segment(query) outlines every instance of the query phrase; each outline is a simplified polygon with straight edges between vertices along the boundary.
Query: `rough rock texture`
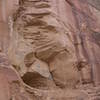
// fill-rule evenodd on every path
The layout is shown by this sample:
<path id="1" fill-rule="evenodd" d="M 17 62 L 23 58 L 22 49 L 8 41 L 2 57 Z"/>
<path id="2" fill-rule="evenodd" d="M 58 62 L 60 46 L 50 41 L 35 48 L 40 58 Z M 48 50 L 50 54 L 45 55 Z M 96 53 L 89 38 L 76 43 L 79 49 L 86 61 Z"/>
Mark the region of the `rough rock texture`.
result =
<path id="1" fill-rule="evenodd" d="M 100 100 L 100 88 L 99 86 L 100 82 L 100 67 L 99 69 L 100 63 L 100 4 L 100 0 L 9 0 L 0 0 L 0 14 L 1 12 L 0 19 L 0 100 Z"/>

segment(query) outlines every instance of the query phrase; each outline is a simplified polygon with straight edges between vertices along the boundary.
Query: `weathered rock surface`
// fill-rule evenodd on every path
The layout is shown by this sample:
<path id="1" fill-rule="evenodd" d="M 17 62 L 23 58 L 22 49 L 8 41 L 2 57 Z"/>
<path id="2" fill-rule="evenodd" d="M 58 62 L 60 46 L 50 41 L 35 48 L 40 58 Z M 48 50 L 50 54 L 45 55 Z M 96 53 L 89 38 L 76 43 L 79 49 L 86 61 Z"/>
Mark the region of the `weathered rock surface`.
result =
<path id="1" fill-rule="evenodd" d="M 8 60 L 6 55 L 5 54 L 0 52 L 0 100 L 25 100 L 25 99 L 29 100 L 29 99 L 31 100 L 27 93 L 25 91 L 24 86 L 21 79 L 19 75 L 16 71 L 11 65 Z"/>
<path id="2" fill-rule="evenodd" d="M 100 63 L 100 8 L 100 4 L 99 0 L 41 0 L 0 0 L 0 14 L 1 12 L 0 19 L 0 100 L 100 100 L 100 90 L 99 86 L 100 82 L 100 67 L 99 69 Z"/>

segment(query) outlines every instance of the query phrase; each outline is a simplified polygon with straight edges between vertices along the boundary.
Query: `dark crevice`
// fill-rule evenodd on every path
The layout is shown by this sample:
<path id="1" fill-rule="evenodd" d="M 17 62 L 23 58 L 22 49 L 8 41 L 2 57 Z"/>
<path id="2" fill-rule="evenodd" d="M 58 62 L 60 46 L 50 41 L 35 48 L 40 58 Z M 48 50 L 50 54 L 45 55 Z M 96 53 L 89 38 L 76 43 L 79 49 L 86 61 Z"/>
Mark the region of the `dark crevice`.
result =
<path id="1" fill-rule="evenodd" d="M 26 72 L 22 78 L 25 83 L 30 86 L 38 89 L 49 89 L 52 85 L 52 83 L 53 81 L 45 77 L 44 77 L 38 73 L 36 72 L 27 72 L 27 74 Z"/>

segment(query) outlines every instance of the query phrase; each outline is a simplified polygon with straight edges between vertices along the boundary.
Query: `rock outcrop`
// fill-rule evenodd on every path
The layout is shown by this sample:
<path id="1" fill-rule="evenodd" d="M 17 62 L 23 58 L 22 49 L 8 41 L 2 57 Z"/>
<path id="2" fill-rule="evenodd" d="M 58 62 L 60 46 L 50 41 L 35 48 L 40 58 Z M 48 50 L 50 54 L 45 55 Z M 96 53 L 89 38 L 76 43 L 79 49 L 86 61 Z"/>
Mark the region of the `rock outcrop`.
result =
<path id="1" fill-rule="evenodd" d="M 99 7 L 100 2 L 97 0 L 38 0 L 13 0 L 9 2 L 9 0 L 0 0 L 0 14 L 1 12 L 0 19 L 0 80 L 2 80 L 0 83 L 0 100 L 52 100 L 99 100 L 100 98 L 99 94 L 100 88 L 99 89 L 100 79 L 99 75 L 100 70 L 99 66 L 100 66 L 100 18 L 100 5 Z"/>
<path id="2" fill-rule="evenodd" d="M 17 65 L 14 62 L 14 66 L 17 66 L 19 67 L 20 70 L 18 71 L 20 72 L 22 76 L 30 70 L 31 69 L 33 69 L 33 74 L 35 70 L 35 72 L 37 72 L 43 76 L 48 80 L 50 80 L 54 82 L 54 84 L 58 85 L 60 87 L 68 87 L 72 84 L 73 86 L 71 86 L 72 88 L 77 82 L 79 79 L 78 80 L 78 75 L 77 68 L 76 68 L 72 65 L 75 65 L 75 53 L 74 46 L 70 40 L 68 36 L 68 31 L 66 31 L 66 27 L 65 27 L 63 22 L 61 21 L 60 20 L 59 13 L 54 11 L 54 5 L 53 1 L 27 1 L 27 0 L 22 3 L 20 8 L 18 9 L 22 9 L 22 10 L 18 12 L 19 16 L 14 22 L 14 33 L 18 36 L 16 40 L 15 41 L 19 42 L 14 46 L 16 47 L 12 48 L 11 53 L 15 51 L 17 54 L 14 53 L 13 55 L 18 56 L 20 57 L 18 59 L 15 56 L 15 59 L 12 59 L 17 61 L 19 60 L 22 62 Z M 73 75 L 69 72 L 73 71 Z M 48 77 L 44 74 L 48 73 Z M 40 6 L 42 5 L 49 5 L 47 6 Z M 25 71 L 23 72 L 24 69 L 26 69 L 26 72 Z M 45 70 L 45 65 L 46 67 L 47 70 Z M 23 65 L 21 65 L 22 63 L 23 61 Z M 58 5 L 57 5 L 58 7 L 60 6 Z M 20 58 L 22 58 L 23 59 L 19 59 Z M 41 72 L 39 70 L 40 68 Z M 62 6 L 64 5 L 63 3 Z M 61 10 L 60 13 L 62 12 Z M 33 3 L 33 7 L 32 5 Z M 22 68 L 23 66 L 23 70 Z M 72 81 L 73 79 L 73 83 Z"/>

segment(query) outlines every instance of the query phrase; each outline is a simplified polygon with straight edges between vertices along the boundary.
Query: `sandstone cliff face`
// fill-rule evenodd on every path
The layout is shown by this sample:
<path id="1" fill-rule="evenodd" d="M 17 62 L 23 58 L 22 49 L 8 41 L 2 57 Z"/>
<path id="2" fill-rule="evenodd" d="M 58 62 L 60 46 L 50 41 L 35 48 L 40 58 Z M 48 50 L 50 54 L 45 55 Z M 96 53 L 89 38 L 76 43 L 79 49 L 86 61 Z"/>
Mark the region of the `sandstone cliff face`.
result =
<path id="1" fill-rule="evenodd" d="M 99 69 L 100 63 L 100 16 L 100 5 L 99 7 L 100 2 L 97 0 L 38 0 L 16 0 L 8 1 L 0 1 L 1 8 L 0 13 L 1 11 L 0 22 L 0 53 L 1 51 L 0 58 L 0 80 L 3 80 L 0 84 L 0 100 L 52 100 L 95 100 L 99 100 L 99 88 L 100 80 L 99 75 L 100 67 Z"/>
<path id="2" fill-rule="evenodd" d="M 78 76 L 77 69 L 73 66 L 75 63 L 75 52 L 74 47 L 68 36 L 68 33 L 65 26 L 63 21 L 60 21 L 59 13 L 62 13 L 62 11 L 56 12 L 56 10 L 53 2 L 51 1 L 26 1 L 21 4 L 21 8 L 18 9 L 22 9 L 19 13 L 18 11 L 19 17 L 15 20 L 14 25 L 14 32 L 17 37 L 15 36 L 16 39 L 14 41 L 18 42 L 13 45 L 16 47 L 12 48 L 11 53 L 15 58 L 13 62 L 15 62 L 19 60 L 19 63 L 14 63 L 14 66 L 17 66 L 19 70 L 20 73 L 26 82 L 26 80 L 24 74 L 26 75 L 26 73 L 31 73 L 31 72 L 40 74 L 40 78 L 42 75 L 45 79 L 46 80 L 50 80 L 54 82 L 54 84 L 59 85 L 57 86 L 61 85 L 61 87 L 68 87 L 72 84 L 74 86 L 78 80 Z M 65 8 L 63 8 L 61 9 L 66 11 Z M 40 79 L 36 77 L 36 81 L 38 79 Z M 65 5 L 63 2 L 62 6 Z M 59 4 L 56 5 L 59 7 Z M 71 73 L 72 71 L 73 75 Z M 13 50 L 13 54 L 12 52 Z M 18 60 L 17 58 L 18 56 Z M 73 79 L 73 83 L 72 81 Z"/>

